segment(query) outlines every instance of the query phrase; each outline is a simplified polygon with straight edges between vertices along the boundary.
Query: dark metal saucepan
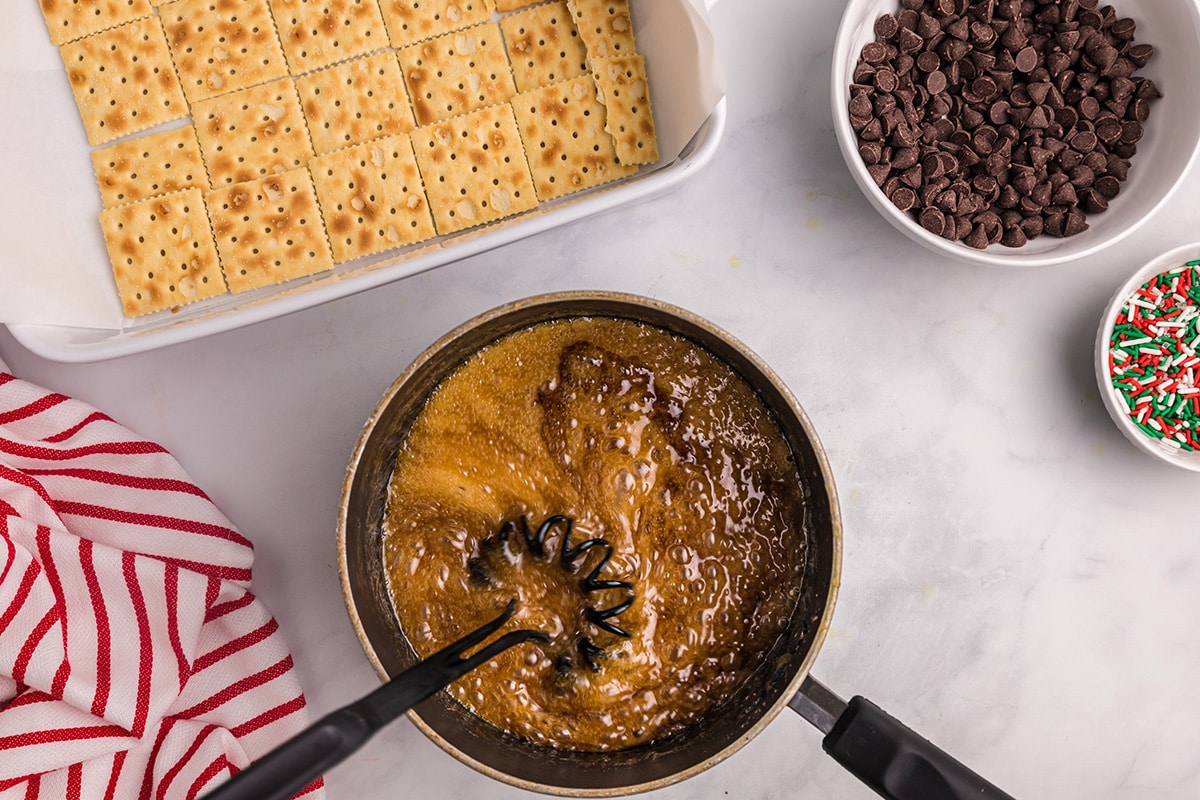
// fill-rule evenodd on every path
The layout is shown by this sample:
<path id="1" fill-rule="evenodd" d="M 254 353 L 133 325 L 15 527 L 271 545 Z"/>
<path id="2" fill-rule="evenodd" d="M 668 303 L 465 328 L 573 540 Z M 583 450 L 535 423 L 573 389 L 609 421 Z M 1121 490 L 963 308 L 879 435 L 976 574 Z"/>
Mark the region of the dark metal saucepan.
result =
<path id="1" fill-rule="evenodd" d="M 402 440 L 426 398 L 440 380 L 484 346 L 509 333 L 546 320 L 584 316 L 618 317 L 640 321 L 688 338 L 726 362 L 755 389 L 773 413 L 796 458 L 806 500 L 807 561 L 802 594 L 786 633 L 775 643 L 762 668 L 726 702 L 686 730 L 650 745 L 613 752 L 575 752 L 552 749 L 517 740 L 472 714 L 442 691 L 408 713 L 419 729 L 457 759 L 494 778 L 530 790 L 569 796 L 614 796 L 660 788 L 699 773 L 734 753 L 762 730 L 788 705 L 825 731 L 824 747 L 831 755 L 881 795 L 906 800 L 972 799 L 1003 800 L 1004 794 L 860 696 L 844 703 L 808 675 L 830 624 L 839 584 L 842 525 L 831 471 L 812 424 L 790 391 L 766 364 L 733 337 L 691 313 L 646 298 L 612 293 L 559 293 L 524 300 L 487 312 L 449 333 L 424 352 L 390 387 L 367 423 L 349 465 L 340 508 L 338 539 L 341 573 L 348 610 L 365 651 L 381 677 L 388 680 L 419 661 L 398 623 L 388 595 L 380 538 L 388 484 Z"/>

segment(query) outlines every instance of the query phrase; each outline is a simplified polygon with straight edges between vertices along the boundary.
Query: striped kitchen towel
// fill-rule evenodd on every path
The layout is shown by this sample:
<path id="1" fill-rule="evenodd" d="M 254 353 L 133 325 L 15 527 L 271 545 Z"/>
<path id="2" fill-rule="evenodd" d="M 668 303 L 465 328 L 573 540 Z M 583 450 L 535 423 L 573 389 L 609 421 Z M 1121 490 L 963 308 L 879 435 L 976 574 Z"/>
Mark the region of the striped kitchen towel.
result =
<path id="1" fill-rule="evenodd" d="M 252 547 L 162 447 L 144 440 L 84 403 L 46 391 L 0 370 L 0 800 L 197 798 L 301 729 L 308 723 L 305 702 L 290 656 L 274 619 L 250 591 Z M 324 797 L 319 781 L 302 794 L 310 800 Z"/>

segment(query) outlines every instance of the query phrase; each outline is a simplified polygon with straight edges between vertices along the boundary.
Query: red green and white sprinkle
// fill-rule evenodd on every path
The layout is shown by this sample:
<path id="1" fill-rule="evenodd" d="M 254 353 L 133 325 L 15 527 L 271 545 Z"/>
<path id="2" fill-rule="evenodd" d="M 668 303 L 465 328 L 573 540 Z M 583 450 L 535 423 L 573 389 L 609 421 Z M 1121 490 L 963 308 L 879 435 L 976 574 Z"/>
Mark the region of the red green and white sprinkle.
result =
<path id="1" fill-rule="evenodd" d="M 1199 259 L 1159 274 L 1132 293 L 1119 310 L 1110 339 L 1109 372 L 1112 386 L 1119 401 L 1123 403 L 1135 425 L 1168 448 L 1191 452 L 1200 451 L 1200 386 L 1197 382 L 1197 368 L 1200 364 L 1200 265 Z"/>

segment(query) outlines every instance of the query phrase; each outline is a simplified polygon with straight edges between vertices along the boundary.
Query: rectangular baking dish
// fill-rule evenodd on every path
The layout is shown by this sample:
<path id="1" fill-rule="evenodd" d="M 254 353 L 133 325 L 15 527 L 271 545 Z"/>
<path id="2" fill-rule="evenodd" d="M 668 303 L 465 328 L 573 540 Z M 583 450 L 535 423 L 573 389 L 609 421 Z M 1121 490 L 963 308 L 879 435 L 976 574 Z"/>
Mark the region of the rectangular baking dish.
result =
<path id="1" fill-rule="evenodd" d="M 525 215 L 342 265 L 313 277 L 236 295 L 228 295 L 179 309 L 122 321 L 119 328 L 83 327 L 71 324 L 6 323 L 13 337 L 29 350 L 46 359 L 69 363 L 98 361 L 188 341 L 288 314 L 379 286 L 526 238 L 542 232 L 670 191 L 713 158 L 724 133 L 726 105 L 723 93 L 701 122 L 675 156 L 668 153 L 662 162 L 625 180 L 548 203 Z M 98 229 L 99 198 L 78 196 L 95 184 L 81 129 L 56 138 L 80 144 L 63 153 L 63 142 L 31 134 L 50 117 L 54 124 L 80 126 L 64 75 L 59 83 L 49 74 L 45 49 L 52 49 L 43 26 L 12 35 L 12 46 L 30 50 L 29 58 L 7 46 L 0 58 L 0 107 L 20 110 L 0 117 L 0 150 L 7 148 L 10 169 L 18 158 L 31 196 L 23 199 L 11 185 L 3 201 L 18 213 L 0 213 L 0 235 L 8 244 L 0 258 L 20 258 L 24 261 L 73 257 L 70 246 L 55 248 L 44 227 L 33 232 L 16 203 L 29 202 L 45 206 L 54 196 L 55 180 L 72 191 L 57 210 L 79 238 L 70 242 L 87 262 L 88 277 L 102 289 L 111 283 L 109 264 Z M 664 54 L 644 49 L 651 74 L 651 94 L 659 131 L 690 123 L 663 118 L 673 107 L 654 71 L 656 64 L 671 65 L 680 61 L 677 44 Z M 673 65 L 669 82 L 684 81 L 684 94 L 711 94 L 713 55 L 704 53 L 712 42 L 702 37 L 691 46 L 695 60 L 695 85 Z M 33 93 L 23 84 L 29 62 L 42 65 L 35 75 L 39 86 L 61 84 L 61 93 L 54 91 L 29 108 Z M 632 0 L 636 22 L 639 3 L 647 7 L 665 0 Z M 14 143 L 26 151 L 19 156 L 13 153 Z M 646 37 L 651 46 L 662 37 Z M 21 0 L 36 7 L 37 0 Z M 42 26 L 39 15 L 30 18 Z"/>

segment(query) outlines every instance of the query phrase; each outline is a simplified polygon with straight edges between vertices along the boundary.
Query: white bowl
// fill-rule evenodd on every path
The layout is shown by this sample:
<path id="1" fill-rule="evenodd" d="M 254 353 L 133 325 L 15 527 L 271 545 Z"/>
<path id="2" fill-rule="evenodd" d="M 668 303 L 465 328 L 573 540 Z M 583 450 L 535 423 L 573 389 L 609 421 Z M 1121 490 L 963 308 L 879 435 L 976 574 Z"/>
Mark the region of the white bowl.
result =
<path id="1" fill-rule="evenodd" d="M 1106 409 L 1122 432 L 1138 449 L 1177 467 L 1200 472 L 1200 451 L 1177 450 L 1146 434 L 1136 425 L 1127 412 L 1124 401 L 1110 383 L 1109 366 L 1111 336 L 1119 309 L 1135 290 L 1160 273 L 1183 265 L 1190 261 L 1200 259 L 1200 243 L 1193 243 L 1176 248 L 1157 257 L 1135 272 L 1116 292 L 1107 306 L 1101 319 L 1097 336 L 1095 365 L 1100 394 Z"/>
<path id="2" fill-rule="evenodd" d="M 848 115 L 849 87 L 863 45 L 874 40 L 873 24 L 881 14 L 898 12 L 899 0 L 848 0 L 835 42 L 832 70 L 832 108 L 835 131 L 846 163 L 863 192 L 880 213 L 905 235 L 936 252 L 966 262 L 1006 266 L 1040 266 L 1080 259 L 1109 246 L 1133 232 L 1170 198 L 1192 163 L 1200 146 L 1200 94 L 1194 85 L 1200 72 L 1200 6 L 1193 0 L 1113 0 L 1118 16 L 1133 18 L 1137 24 L 1136 41 L 1153 45 L 1156 54 L 1137 75 L 1151 78 L 1165 96 L 1154 102 L 1128 178 L 1106 212 L 1088 215 L 1089 230 L 1065 239 L 1043 235 L 1016 249 L 997 244 L 980 251 L 924 230 L 912 216 L 898 210 L 873 182 L 858 152 L 858 143 Z"/>

